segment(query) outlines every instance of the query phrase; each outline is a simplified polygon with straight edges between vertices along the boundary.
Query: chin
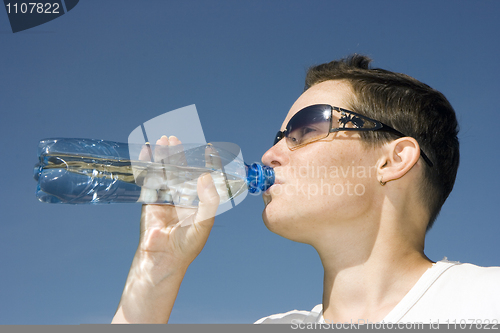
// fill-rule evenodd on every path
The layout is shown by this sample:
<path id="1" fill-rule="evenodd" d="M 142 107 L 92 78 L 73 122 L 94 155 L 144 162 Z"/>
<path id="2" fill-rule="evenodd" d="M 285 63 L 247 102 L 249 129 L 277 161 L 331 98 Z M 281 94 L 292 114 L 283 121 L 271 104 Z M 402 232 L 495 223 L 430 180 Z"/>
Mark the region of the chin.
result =
<path id="1" fill-rule="evenodd" d="M 272 205 L 267 204 L 262 213 L 262 219 L 265 225 L 270 231 L 279 235 L 281 235 L 279 231 L 283 226 L 283 221 L 272 212 Z"/>
<path id="2" fill-rule="evenodd" d="M 267 204 L 262 213 L 262 219 L 265 225 L 268 229 L 272 231 L 270 227 L 271 223 L 270 222 L 269 215 L 268 217 L 267 210 L 266 212 L 268 205 L 267 207 Z"/>
<path id="3" fill-rule="evenodd" d="M 297 221 L 290 217 L 284 216 L 278 216 L 274 215 L 266 209 L 263 210 L 262 217 L 263 221 L 268 230 L 280 236 L 293 241 L 303 243 L 308 243 L 304 236 L 307 234 L 301 230 L 297 227 L 301 221 Z"/>

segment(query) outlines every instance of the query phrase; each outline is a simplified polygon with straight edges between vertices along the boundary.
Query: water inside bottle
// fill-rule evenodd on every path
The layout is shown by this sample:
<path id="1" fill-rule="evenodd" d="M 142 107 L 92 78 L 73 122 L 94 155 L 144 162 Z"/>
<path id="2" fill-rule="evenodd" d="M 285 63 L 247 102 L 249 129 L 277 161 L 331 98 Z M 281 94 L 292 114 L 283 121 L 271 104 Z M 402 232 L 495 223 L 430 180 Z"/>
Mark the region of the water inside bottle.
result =
<path id="1" fill-rule="evenodd" d="M 103 191 L 110 190 L 120 186 L 119 182 L 137 186 L 140 193 L 138 202 L 149 203 L 158 203 L 173 204 L 181 206 L 197 206 L 199 201 L 196 190 L 197 180 L 202 174 L 210 172 L 220 198 L 220 203 L 226 202 L 247 190 L 246 180 L 240 177 L 225 173 L 220 169 L 213 170 L 205 168 L 164 164 L 159 162 L 135 161 L 94 157 L 58 153 L 53 155 L 49 153 L 42 156 L 35 172 L 35 179 L 48 172 L 60 171 L 60 175 L 68 172 L 72 174 L 86 176 L 89 182 L 89 190 L 95 184 L 107 179 L 109 184 Z M 49 193 L 57 191 L 41 187 L 41 191 L 57 197 L 62 197 L 64 193 Z M 103 195 L 94 195 L 93 200 L 102 200 Z M 73 199 L 72 203 L 81 203 Z"/>

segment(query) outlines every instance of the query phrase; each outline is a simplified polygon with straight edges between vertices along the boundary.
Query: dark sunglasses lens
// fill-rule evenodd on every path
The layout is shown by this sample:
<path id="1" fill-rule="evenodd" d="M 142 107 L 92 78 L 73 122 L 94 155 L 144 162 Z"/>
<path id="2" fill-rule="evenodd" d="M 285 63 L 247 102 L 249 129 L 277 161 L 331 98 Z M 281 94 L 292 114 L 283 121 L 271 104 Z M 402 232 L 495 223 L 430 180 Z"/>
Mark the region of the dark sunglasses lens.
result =
<path id="1" fill-rule="evenodd" d="M 312 105 L 301 110 L 292 117 L 289 122 L 286 129 L 287 144 L 288 144 L 290 148 L 319 140 L 328 136 L 330 128 L 331 108 L 329 105 Z"/>

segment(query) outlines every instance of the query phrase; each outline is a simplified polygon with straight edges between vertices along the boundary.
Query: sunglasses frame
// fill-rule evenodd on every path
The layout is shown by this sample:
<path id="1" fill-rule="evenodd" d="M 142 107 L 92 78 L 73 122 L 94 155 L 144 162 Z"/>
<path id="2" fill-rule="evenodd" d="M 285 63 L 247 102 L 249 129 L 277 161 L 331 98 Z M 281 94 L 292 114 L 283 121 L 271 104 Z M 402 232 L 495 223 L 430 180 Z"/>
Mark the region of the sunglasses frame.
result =
<path id="1" fill-rule="evenodd" d="M 395 134 L 400 137 L 408 137 L 408 136 L 397 130 L 381 122 L 346 109 L 325 104 L 316 104 L 305 107 L 296 113 L 297 114 L 311 107 L 330 107 L 330 127 L 329 131 L 325 136 L 306 143 L 290 148 L 287 142 L 287 147 L 291 150 L 297 149 L 306 145 L 326 138 L 331 133 L 342 131 L 383 131 Z M 341 113 L 342 117 L 338 120 L 342 127 L 337 128 L 333 128 L 333 111 L 335 110 Z M 345 127 L 348 123 L 352 123 L 355 126 L 359 126 L 361 119 L 361 127 L 366 120 L 375 124 L 375 128 Z M 278 132 L 275 138 L 274 145 L 278 143 L 282 139 L 286 137 L 287 128 L 283 131 L 278 131 Z M 420 155 L 429 166 L 429 167 L 433 167 L 433 163 L 420 148 Z"/>

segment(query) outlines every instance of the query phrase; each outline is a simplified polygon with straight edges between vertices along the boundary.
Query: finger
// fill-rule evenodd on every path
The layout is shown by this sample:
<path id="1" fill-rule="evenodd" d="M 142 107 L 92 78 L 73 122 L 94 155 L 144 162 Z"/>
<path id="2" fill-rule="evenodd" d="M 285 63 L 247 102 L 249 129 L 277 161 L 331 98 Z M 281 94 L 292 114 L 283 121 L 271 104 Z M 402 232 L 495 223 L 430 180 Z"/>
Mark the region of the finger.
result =
<path id="1" fill-rule="evenodd" d="M 169 138 L 165 135 L 164 134 L 161 138 L 156 141 L 156 144 L 154 150 L 154 160 L 155 162 L 159 162 L 163 160 L 164 163 L 168 164 L 169 149 L 170 141 L 169 143 Z"/>
<path id="2" fill-rule="evenodd" d="M 181 144 L 181 141 L 175 136 L 170 136 L 169 139 L 172 145 L 175 145 L 173 146 Z"/>
<path id="3" fill-rule="evenodd" d="M 202 176 L 198 179 L 197 186 L 198 195 L 200 202 L 199 201 L 198 211 L 195 220 L 195 224 L 203 226 L 212 226 L 214 218 L 216 214 L 220 199 L 211 176 L 211 175 L 207 173 Z"/>
<path id="4" fill-rule="evenodd" d="M 178 166 L 187 166 L 187 162 L 182 143 L 178 138 L 174 136 L 170 136 L 169 138 L 170 146 L 172 147 L 176 147 L 170 150 L 169 159 L 170 164 Z"/>
<path id="5" fill-rule="evenodd" d="M 147 163 L 150 162 L 155 162 L 162 158 L 166 154 L 163 150 L 168 149 L 168 138 L 163 135 L 156 143 L 154 150 L 155 152 L 153 157 L 151 146 L 148 141 L 143 147 L 139 155 L 139 160 L 145 162 L 145 168 L 136 176 L 136 182 L 141 188 L 141 192 L 139 200 L 145 203 L 156 203 L 158 200 L 165 201 L 168 197 L 165 191 L 159 192 L 166 187 L 166 179 L 164 173 L 160 165 L 153 163 Z M 159 198 L 159 194 L 161 194 L 161 198 Z"/>
<path id="6" fill-rule="evenodd" d="M 132 170 L 136 184 L 139 186 L 143 186 L 144 182 L 144 178 L 146 177 L 147 173 L 146 166 L 148 161 L 152 161 L 153 157 L 151 152 L 151 148 L 149 142 L 146 142 L 146 144 L 142 146 L 138 159 L 140 162 L 132 161 Z"/>
<path id="7" fill-rule="evenodd" d="M 191 179 L 184 179 L 186 178 L 182 171 L 179 167 L 186 166 L 187 164 L 182 144 L 180 140 L 174 136 L 168 137 L 164 135 L 157 142 L 157 146 L 155 149 L 155 161 L 159 162 L 164 183 L 158 192 L 158 197 L 160 201 L 171 204 L 189 206 L 196 196 L 196 183 L 190 184 L 186 183 Z"/>
<path id="8" fill-rule="evenodd" d="M 150 144 L 146 142 L 146 144 L 141 151 L 139 158 L 145 161 L 145 170 L 141 174 L 139 178 L 142 178 L 142 183 L 140 184 L 143 188 L 156 191 L 162 189 L 166 186 L 166 180 L 163 168 L 161 164 L 156 162 L 161 158 L 162 154 L 162 149 L 168 149 L 168 139 L 165 135 L 155 143 L 154 150 L 155 154 L 152 157 L 152 149 Z M 153 196 L 153 192 L 150 192 L 151 196 L 148 196 L 148 200 L 152 200 Z M 156 193 L 156 201 L 147 201 L 150 202 L 155 202 L 159 199 Z"/>
<path id="9" fill-rule="evenodd" d="M 147 141 L 143 146 L 140 152 L 139 156 L 139 160 L 142 161 L 153 161 L 153 156 L 149 141 L 148 143 Z"/>
<path id="10" fill-rule="evenodd" d="M 137 163 L 133 169 L 135 180 L 137 185 L 141 187 L 141 192 L 139 197 L 138 202 L 147 203 L 152 203 L 157 201 L 157 190 L 148 187 L 147 183 L 150 182 L 151 175 L 148 176 L 148 170 L 147 166 L 148 162 L 153 161 L 153 156 L 150 144 L 147 142 L 142 148 L 139 154 L 139 161 L 144 161 L 144 163 Z"/>
<path id="11" fill-rule="evenodd" d="M 170 156 L 170 163 L 178 167 L 180 171 L 177 180 L 173 185 L 176 191 L 173 199 L 175 204 L 181 206 L 192 206 L 197 197 L 197 181 L 198 181 L 196 173 L 192 173 L 191 171 L 183 172 L 183 167 L 188 167 L 189 166 L 186 156 L 184 148 L 181 141 L 176 136 L 170 136 L 169 139 L 171 147 L 175 146 Z"/>
<path id="12" fill-rule="evenodd" d="M 172 192 L 167 183 L 174 177 L 174 173 L 167 170 L 169 163 L 170 146 L 170 142 L 169 138 L 165 134 L 161 138 L 156 141 L 154 158 L 155 164 L 155 175 L 159 181 L 159 184 L 157 190 L 157 202 L 162 203 L 172 203 Z"/>

